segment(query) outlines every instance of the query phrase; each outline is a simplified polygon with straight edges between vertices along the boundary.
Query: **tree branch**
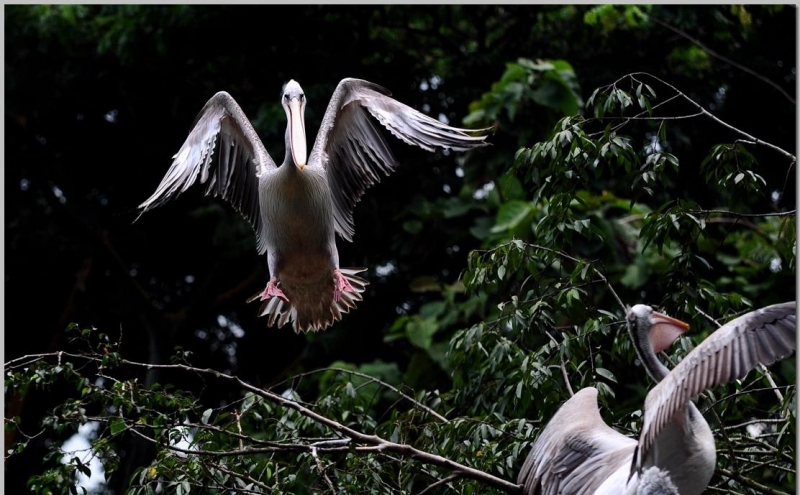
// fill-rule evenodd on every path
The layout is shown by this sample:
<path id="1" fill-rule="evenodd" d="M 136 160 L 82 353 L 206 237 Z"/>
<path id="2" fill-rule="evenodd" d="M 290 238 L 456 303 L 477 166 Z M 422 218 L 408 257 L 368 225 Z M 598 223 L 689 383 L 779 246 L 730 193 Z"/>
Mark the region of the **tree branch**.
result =
<path id="1" fill-rule="evenodd" d="M 748 487 L 758 490 L 767 495 L 789 495 L 788 493 L 773 489 L 772 488 L 757 482 L 749 478 L 742 476 L 736 472 L 729 471 L 723 468 L 717 468 L 717 472 Z"/>
<path id="2" fill-rule="evenodd" d="M 239 387 L 274 403 L 293 410 L 317 423 L 322 425 L 353 440 L 373 447 L 372 451 L 382 452 L 386 451 L 395 453 L 415 459 L 423 463 L 438 466 L 462 477 L 475 480 L 511 494 L 521 494 L 521 486 L 477 469 L 464 465 L 441 456 L 424 451 L 407 444 L 393 442 L 376 435 L 365 434 L 318 413 L 289 398 L 254 386 L 235 376 L 226 374 L 210 368 L 198 368 L 183 364 L 156 364 L 142 363 L 121 358 L 120 363 L 125 365 L 144 368 L 148 370 L 155 369 L 181 370 L 203 375 L 210 375 L 223 380 L 237 384 Z M 38 355 L 43 359 L 55 357 L 61 354 L 71 358 L 98 362 L 102 361 L 99 356 L 68 353 L 64 352 Z M 169 446 L 173 450 L 184 451 L 188 454 L 198 454 L 193 450 L 181 449 L 175 446 Z M 133 428 L 130 431 L 151 441 L 155 441 Z M 219 451 L 212 454 L 223 455 L 234 455 L 227 452 Z M 30 360 L 32 356 L 24 356 L 16 360 Z M 244 449 L 249 453 L 253 453 L 257 449 Z"/>
<path id="3" fill-rule="evenodd" d="M 402 397 L 430 414 L 443 423 L 449 423 L 449 420 L 432 409 L 418 401 L 412 397 L 404 393 L 397 388 L 375 377 L 357 371 L 334 367 L 329 367 L 298 374 L 293 376 L 293 378 L 299 378 L 327 371 L 333 371 L 351 374 L 371 381 L 391 390 Z"/>
<path id="4" fill-rule="evenodd" d="M 417 495 L 423 495 L 431 491 L 437 487 L 444 485 L 460 478 L 461 476 L 458 474 L 452 474 L 444 478 L 439 480 L 433 483 L 418 493 Z"/>
<path id="5" fill-rule="evenodd" d="M 627 313 L 627 308 L 626 306 L 613 288 L 613 287 L 605 276 L 605 275 L 595 268 L 593 264 L 590 264 L 591 268 L 606 285 L 622 310 L 623 314 Z M 561 251 L 539 245 L 526 243 L 527 246 L 553 253 L 559 256 L 570 260 L 576 263 L 588 263 L 588 262 L 571 256 Z"/>
<path id="6" fill-rule="evenodd" d="M 671 84 L 651 74 L 644 72 L 634 72 L 625 77 L 644 76 L 650 77 L 671 89 L 679 96 L 696 108 L 698 111 L 722 126 L 744 137 L 757 145 L 761 145 L 769 148 L 781 154 L 790 159 L 792 164 L 796 162 L 796 156 L 775 145 L 757 138 L 723 121 L 708 111 L 703 107 Z"/>
<path id="7" fill-rule="evenodd" d="M 739 213 L 727 210 L 688 210 L 687 213 L 708 215 L 709 214 L 717 214 L 734 216 L 740 218 L 756 218 L 777 216 L 780 217 L 796 215 L 797 211 L 796 209 L 788 211 L 781 212 L 749 214 Z"/>
<path id="8" fill-rule="evenodd" d="M 762 75 L 716 52 L 700 41 L 680 29 L 652 16 L 648 16 L 653 22 L 666 28 L 683 37 L 696 45 L 709 55 L 718 59 L 725 63 L 737 68 L 769 85 L 778 91 L 793 104 L 796 104 L 795 100 L 782 88 L 776 83 Z"/>

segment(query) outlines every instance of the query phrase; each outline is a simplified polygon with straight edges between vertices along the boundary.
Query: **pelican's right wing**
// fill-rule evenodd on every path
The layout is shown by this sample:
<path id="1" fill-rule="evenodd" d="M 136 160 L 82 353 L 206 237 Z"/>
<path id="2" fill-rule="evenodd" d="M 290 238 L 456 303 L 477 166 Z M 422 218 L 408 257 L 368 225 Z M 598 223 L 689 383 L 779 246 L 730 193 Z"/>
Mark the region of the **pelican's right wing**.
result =
<path id="1" fill-rule="evenodd" d="M 518 475 L 517 483 L 522 484 L 524 495 L 591 495 L 613 473 L 621 466 L 627 466 L 635 449 L 636 441 L 619 433 L 608 426 L 600 416 L 597 401 L 597 389 L 588 387 L 581 390 L 561 406 L 536 440 Z"/>
<path id="2" fill-rule="evenodd" d="M 222 196 L 249 221 L 256 234 L 259 254 L 266 252 L 265 224 L 261 214 L 258 186 L 260 177 L 269 171 L 276 169 L 276 165 L 267 152 L 248 119 L 233 98 L 226 92 L 222 91 L 214 95 L 206 104 L 196 118 L 191 132 L 178 152 L 173 157 L 173 163 L 153 195 L 139 206 L 143 212 L 160 205 L 185 191 L 200 177 L 200 183 L 207 184 L 206 195 Z M 212 160 L 218 136 L 220 144 L 216 162 Z"/>
<path id="3" fill-rule="evenodd" d="M 792 301 L 762 308 L 738 317 L 719 328 L 686 356 L 671 372 L 648 393 L 645 402 L 644 419 L 634 469 L 639 469 L 640 460 L 645 459 L 656 438 L 678 410 L 682 410 L 687 402 L 709 388 L 741 378 L 758 365 L 767 365 L 791 355 L 796 350 L 796 302 Z"/>

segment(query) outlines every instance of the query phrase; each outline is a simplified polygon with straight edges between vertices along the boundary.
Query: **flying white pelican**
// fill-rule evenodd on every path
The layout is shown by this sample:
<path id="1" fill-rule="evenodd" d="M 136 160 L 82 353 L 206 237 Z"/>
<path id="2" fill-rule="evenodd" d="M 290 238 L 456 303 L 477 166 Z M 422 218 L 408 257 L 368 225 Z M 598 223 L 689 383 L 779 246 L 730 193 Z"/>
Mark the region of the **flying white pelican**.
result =
<path id="1" fill-rule="evenodd" d="M 295 333 L 322 330 L 339 320 L 360 301 L 367 282 L 356 275 L 367 268 L 340 268 L 334 232 L 351 242 L 354 232 L 352 211 L 366 189 L 380 180 L 379 172 L 388 175 L 399 166 L 371 115 L 397 138 L 430 151 L 441 148 L 463 151 L 486 145 L 486 135 L 472 136 L 472 130 L 450 127 L 391 98 L 388 90 L 367 81 L 348 78 L 339 83 L 329 103 L 308 161 L 304 115 L 306 98 L 300 85 L 292 79 L 284 86 L 282 100 L 287 119 L 285 159 L 280 167 L 272 160 L 251 124 L 235 100 L 226 91 L 215 94 L 201 110 L 190 133 L 154 194 L 139 206 L 142 212 L 160 205 L 183 192 L 199 178 L 206 186 L 206 195 L 221 196 L 233 205 L 250 223 L 255 232 L 259 254 L 267 254 L 270 279 L 265 289 L 249 299 L 263 301 L 258 316 L 268 316 L 268 324 L 282 326 L 291 319 Z M 211 160 L 218 140 L 218 160 Z"/>
<path id="2" fill-rule="evenodd" d="M 716 448 L 710 428 L 691 399 L 713 386 L 741 378 L 759 364 L 767 365 L 790 355 L 796 348 L 796 301 L 769 306 L 743 315 L 722 326 L 693 350 L 671 371 L 657 359 L 657 353 L 667 348 L 689 325 L 653 311 L 649 306 L 637 305 L 630 309 L 627 320 L 630 337 L 647 373 L 658 383 L 648 394 L 645 401 L 643 426 L 638 442 L 610 428 L 601 418 L 597 403 L 597 389 L 590 387 L 580 390 L 559 409 L 537 439 L 518 476 L 526 495 L 593 495 L 670 493 L 669 485 L 652 486 L 653 479 L 666 479 L 676 487 L 679 495 L 698 495 L 704 491 L 713 474 L 716 462 Z"/>

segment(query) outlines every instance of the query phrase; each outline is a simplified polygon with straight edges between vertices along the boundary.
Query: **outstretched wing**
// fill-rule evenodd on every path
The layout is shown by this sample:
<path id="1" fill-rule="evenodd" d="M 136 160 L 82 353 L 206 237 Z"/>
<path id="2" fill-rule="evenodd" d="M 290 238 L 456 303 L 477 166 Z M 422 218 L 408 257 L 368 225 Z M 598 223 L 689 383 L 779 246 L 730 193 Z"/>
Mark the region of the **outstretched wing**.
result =
<path id="1" fill-rule="evenodd" d="M 524 495 L 591 495 L 617 469 L 629 462 L 637 442 L 612 429 L 605 423 L 600 415 L 597 403 L 597 389 L 588 387 L 579 391 L 562 406 L 548 423 L 534 444 L 519 473 L 517 483 L 522 484 Z"/>
<path id="2" fill-rule="evenodd" d="M 309 159 L 309 166 L 322 166 L 325 170 L 334 201 L 335 229 L 344 239 L 351 240 L 354 233 L 352 210 L 367 188 L 380 180 L 378 172 L 388 175 L 396 169 L 397 162 L 375 123 L 368 115 L 371 115 L 395 136 L 407 143 L 433 152 L 437 147 L 462 151 L 485 145 L 486 135 L 473 136 L 469 133 L 485 131 L 454 128 L 421 113 L 393 99 L 385 88 L 363 80 L 347 78 L 341 81 L 334 92 L 327 109 Z"/>
<path id="3" fill-rule="evenodd" d="M 234 99 L 225 91 L 216 94 L 208 101 L 196 118 L 191 132 L 178 152 L 173 157 L 173 163 L 153 195 L 139 206 L 143 212 L 160 205 L 185 191 L 200 177 L 200 183 L 207 184 L 206 195 L 220 196 L 233 205 L 250 223 L 256 234 L 258 251 L 262 255 L 266 250 L 265 224 L 261 215 L 258 189 L 259 177 L 276 167 L 246 116 Z M 216 161 L 212 160 L 218 136 L 220 144 Z"/>
<path id="4" fill-rule="evenodd" d="M 640 464 L 660 433 L 678 411 L 683 410 L 687 402 L 709 388 L 741 378 L 758 365 L 768 365 L 789 355 L 796 350 L 796 302 L 792 301 L 759 309 L 732 320 L 713 333 L 684 358 L 670 373 L 649 392 L 646 398 L 643 425 L 640 436 L 636 462 Z"/>

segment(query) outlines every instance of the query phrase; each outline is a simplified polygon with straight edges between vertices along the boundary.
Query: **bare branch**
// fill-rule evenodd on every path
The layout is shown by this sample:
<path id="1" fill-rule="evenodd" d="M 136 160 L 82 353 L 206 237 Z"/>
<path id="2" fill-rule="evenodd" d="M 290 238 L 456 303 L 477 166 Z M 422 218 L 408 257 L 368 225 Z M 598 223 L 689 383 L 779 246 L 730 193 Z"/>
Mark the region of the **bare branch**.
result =
<path id="1" fill-rule="evenodd" d="M 795 100 L 782 88 L 771 80 L 753 70 L 734 61 L 716 52 L 698 40 L 682 30 L 663 21 L 655 17 L 649 16 L 650 20 L 668 29 L 685 38 L 700 48 L 709 55 L 718 59 L 725 63 L 737 68 L 750 75 L 753 76 L 769 85 L 778 91 L 793 104 L 796 104 Z"/>
<path id="2" fill-rule="evenodd" d="M 755 419 L 738 424 L 729 426 L 724 426 L 724 428 L 729 429 L 736 429 L 745 427 L 751 425 L 763 423 L 767 424 L 768 423 L 783 423 L 789 420 L 787 419 L 771 419 L 765 418 L 767 419 Z"/>
<path id="3" fill-rule="evenodd" d="M 566 385 L 569 392 L 570 396 L 574 396 L 574 392 L 570 382 L 568 376 L 566 369 L 565 362 L 562 356 L 560 354 L 560 368 Z M 545 331 L 549 338 L 558 346 L 558 342 L 555 339 L 549 332 Z"/>
<path id="4" fill-rule="evenodd" d="M 417 495 L 423 495 L 431 491 L 437 487 L 444 485 L 460 478 L 461 476 L 458 474 L 452 474 L 444 478 L 433 483 L 418 493 Z"/>
<path id="5" fill-rule="evenodd" d="M 740 218 L 756 218 L 777 216 L 780 217 L 797 215 L 796 209 L 791 211 L 780 212 L 749 214 L 739 213 L 727 210 L 688 210 L 687 213 L 703 215 L 716 214 L 734 216 Z"/>
<path id="6" fill-rule="evenodd" d="M 250 477 L 249 475 L 231 470 L 225 467 L 218 463 L 214 463 L 215 468 L 229 475 L 246 481 L 265 490 L 272 492 L 273 490 L 263 483 Z"/>
<path id="7" fill-rule="evenodd" d="M 720 327 L 721 325 L 718 321 L 711 316 L 706 313 L 698 307 L 696 305 L 694 309 L 704 317 L 711 323 L 717 327 Z"/>
<path id="8" fill-rule="evenodd" d="M 434 410 L 418 401 L 412 397 L 404 393 L 396 387 L 393 386 L 373 376 L 352 370 L 334 367 L 327 368 L 323 368 L 295 375 L 293 378 L 298 378 L 326 371 L 333 371 L 351 374 L 352 375 L 367 379 L 371 382 L 377 383 L 386 388 L 391 390 L 405 399 L 412 403 L 419 408 L 424 410 L 443 423 L 448 423 L 449 420 Z"/>
<path id="9" fill-rule="evenodd" d="M 634 72 L 625 77 L 631 77 L 640 75 L 649 77 L 657 81 L 671 89 L 679 96 L 692 105 L 701 113 L 726 128 L 744 137 L 757 145 L 761 145 L 769 148 L 781 154 L 790 159 L 792 164 L 796 161 L 796 156 L 775 145 L 759 139 L 723 121 L 708 111 L 703 107 L 671 84 L 656 76 L 645 72 Z"/>
<path id="10" fill-rule="evenodd" d="M 772 488 L 757 482 L 749 478 L 742 476 L 736 472 L 729 471 L 723 468 L 717 468 L 717 472 L 746 486 L 758 490 L 767 495 L 789 495 L 788 493 L 773 489 Z"/>
<path id="11" fill-rule="evenodd" d="M 311 454 L 316 464 L 317 468 L 319 472 L 322 476 L 332 494 L 335 494 L 336 492 L 332 482 L 328 476 L 326 472 L 326 467 L 322 463 L 317 454 L 317 448 L 312 446 Z"/>

